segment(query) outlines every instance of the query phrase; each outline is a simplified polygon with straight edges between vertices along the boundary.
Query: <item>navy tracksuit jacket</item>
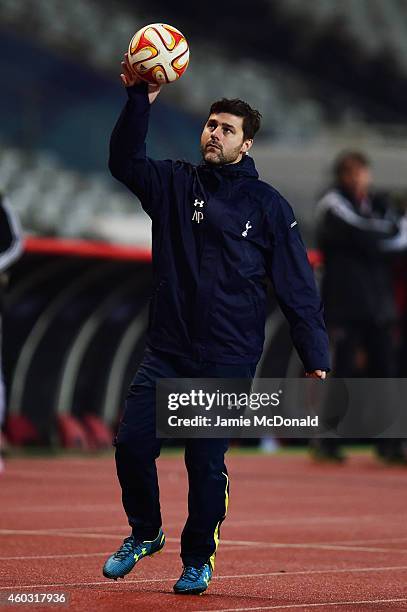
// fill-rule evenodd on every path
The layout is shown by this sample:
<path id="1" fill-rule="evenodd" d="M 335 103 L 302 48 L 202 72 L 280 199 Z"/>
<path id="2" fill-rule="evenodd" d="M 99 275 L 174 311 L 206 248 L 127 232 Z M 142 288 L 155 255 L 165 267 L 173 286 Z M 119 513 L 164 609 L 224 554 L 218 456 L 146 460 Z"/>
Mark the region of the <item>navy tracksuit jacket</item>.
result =
<path id="1" fill-rule="evenodd" d="M 292 208 L 277 191 L 259 179 L 252 159 L 245 155 L 241 162 L 214 168 L 205 164 L 195 166 L 187 162 L 166 160 L 158 161 L 146 157 L 145 143 L 150 107 L 145 84 L 128 88 L 129 99 L 112 134 L 109 166 L 112 174 L 138 196 L 144 209 L 152 219 L 152 249 L 154 280 L 154 291 L 151 303 L 148 341 L 150 346 L 181 356 L 228 364 L 253 362 L 259 359 L 263 349 L 266 306 L 266 277 L 271 278 L 280 307 L 289 321 L 293 341 L 306 370 L 329 369 L 328 340 L 323 319 L 322 306 Z"/>
<path id="2" fill-rule="evenodd" d="M 116 440 L 116 461 L 123 503 L 135 540 L 150 540 L 156 537 L 161 523 L 159 492 L 155 459 L 159 454 L 161 441 L 155 438 L 155 380 L 165 377 L 197 377 L 252 378 L 263 348 L 266 307 L 266 276 L 271 278 L 280 305 L 290 323 L 292 338 L 307 371 L 329 368 L 328 341 L 323 320 L 321 301 L 317 293 L 313 276 L 291 207 L 276 190 L 260 180 L 252 159 L 246 156 L 237 164 L 214 167 L 204 164 L 197 167 L 187 162 L 157 161 L 146 157 L 145 143 L 150 108 L 146 84 L 127 88 L 129 99 L 112 133 L 109 166 L 112 174 L 138 196 L 144 209 L 152 219 L 154 291 L 151 301 L 147 351 L 129 390 L 124 413 Z M 186 463 L 189 479 L 188 518 L 181 537 L 181 554 L 184 564 L 200 565 L 208 560 L 213 568 L 221 523 L 226 515 L 229 492 L 229 480 L 223 458 L 229 441 L 221 439 L 191 439 L 186 442 Z"/>

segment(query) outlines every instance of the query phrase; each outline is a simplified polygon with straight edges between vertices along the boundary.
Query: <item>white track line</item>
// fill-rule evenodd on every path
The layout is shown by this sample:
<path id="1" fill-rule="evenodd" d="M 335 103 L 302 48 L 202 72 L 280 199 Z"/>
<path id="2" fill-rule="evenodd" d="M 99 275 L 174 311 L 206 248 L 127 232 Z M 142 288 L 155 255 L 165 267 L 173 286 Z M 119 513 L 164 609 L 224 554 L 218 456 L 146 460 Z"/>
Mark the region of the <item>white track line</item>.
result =
<path id="1" fill-rule="evenodd" d="M 335 545 L 346 545 L 347 543 L 355 545 L 361 545 L 379 543 L 377 544 L 384 543 L 389 543 L 387 544 L 405 542 L 407 541 L 407 537 L 401 537 L 397 538 L 393 537 L 391 538 L 365 539 L 361 540 L 349 540 L 345 541 L 345 540 L 330 542 L 330 544 Z"/>
<path id="2" fill-rule="evenodd" d="M 31 560 L 32 561 L 44 559 L 65 559 L 87 557 L 104 557 L 112 554 L 112 550 L 105 552 L 83 553 L 73 553 L 49 555 L 37 555 L 15 556 L 0 556 L 0 561 L 20 560 L 23 561 Z M 227 553 L 234 553 L 238 550 L 247 550 L 247 545 L 228 545 L 221 541 L 220 542 L 221 549 L 219 549 L 222 554 Z M 169 549 L 166 547 L 164 552 L 167 554 L 180 554 L 180 548 L 173 549 Z M 169 541 L 168 537 L 166 541 Z"/>
<path id="3" fill-rule="evenodd" d="M 265 542 L 254 542 L 234 540 L 233 541 L 221 540 L 219 541 L 232 544 L 233 542 L 237 545 L 247 545 L 248 547 L 261 548 L 282 548 L 305 549 L 330 550 L 341 551 L 370 552 L 375 553 L 379 552 L 400 553 L 407 553 L 407 549 L 380 548 L 336 545 L 321 543 L 311 544 L 313 543 L 287 543 Z"/>
<path id="4" fill-rule="evenodd" d="M 78 532 L 76 533 L 85 532 L 92 532 L 90 533 L 101 531 L 118 531 L 117 537 L 120 537 L 120 533 L 128 535 L 131 528 L 127 525 L 120 525 L 116 524 L 114 525 L 95 526 L 79 527 L 71 527 L 51 528 L 46 531 L 53 532 Z M 339 544 L 342 542 L 334 542 Z"/>
<path id="5" fill-rule="evenodd" d="M 16 560 L 20 560 L 24 561 L 29 560 L 36 561 L 34 560 L 51 559 L 60 559 L 81 558 L 107 556 L 112 555 L 112 550 L 105 552 L 83 553 L 52 554 L 50 555 L 37 555 L 15 556 L 0 556 L 0 561 Z M 234 552 L 241 549 L 246 549 L 246 546 L 230 546 L 224 545 L 222 548 L 222 553 Z M 165 547 L 164 554 L 180 554 L 180 548 L 169 549 L 168 547 Z"/>
<path id="6" fill-rule="evenodd" d="M 249 519 L 239 520 L 225 520 L 225 525 L 230 526 L 252 526 L 260 525 L 265 526 L 269 525 L 300 524 L 339 523 L 346 523 L 360 521 L 380 522 L 388 518 L 389 515 L 379 514 L 371 515 L 351 516 L 347 517 L 341 516 L 320 516 L 306 517 L 302 516 L 298 517 L 286 517 L 261 519 L 257 519 L 254 521 Z M 400 522 L 404 521 L 404 516 L 399 516 Z"/>
<path id="7" fill-rule="evenodd" d="M 289 549 L 320 550 L 357 552 L 403 554 L 407 553 L 407 549 L 384 548 L 343 545 L 334 545 L 322 543 L 295 543 L 236 540 L 228 540 L 222 539 L 223 544 L 244 546 L 262 549 Z M 82 532 L 78 534 L 73 528 L 72 532 L 65 530 L 22 530 L 0 529 L 0 535 L 22 535 L 41 536 L 74 538 L 91 539 L 103 539 L 116 540 L 121 534 L 86 533 Z M 173 538 L 167 538 L 168 541 L 179 541 Z"/>
<path id="8" fill-rule="evenodd" d="M 128 524 L 115 524 L 81 527 L 64 527 L 47 529 L 47 533 L 57 532 L 60 533 L 66 532 L 71 533 L 90 532 L 109 531 L 118 531 L 117 536 L 128 534 L 129 530 Z M 327 542 L 323 542 L 320 544 L 339 545 L 343 545 L 352 544 L 356 545 L 361 544 L 361 545 L 373 543 L 385 543 L 402 542 L 407 541 L 407 537 L 393 537 L 389 538 L 381 538 L 353 540 L 338 540 Z M 245 521 L 231 521 L 227 520 L 222 528 L 227 529 L 232 524 L 236 524 L 247 523 L 253 525 L 253 519 L 251 522 Z M 183 528 L 183 520 L 176 523 L 171 523 L 165 522 L 164 528 L 170 527 Z M 300 519 L 297 521 L 306 523 L 313 522 L 322 522 L 320 517 L 315 519 Z M 256 519 L 255 524 L 271 522 L 267 520 Z M 18 533 L 22 530 L 16 530 L 12 533 Z M 30 534 L 35 532 L 33 529 Z M 30 505 L 30 511 L 33 509 Z M 42 529 L 41 534 L 45 531 Z M 28 511 L 24 508 L 24 512 Z M 2 531 L 0 528 L 0 536 Z"/>
<path id="9" fill-rule="evenodd" d="M 83 558 L 100 557 L 106 557 L 112 554 L 112 550 L 107 552 L 81 553 L 58 554 L 52 555 L 39 555 L 17 556 L 6 556 L 0 557 L 0 561 L 15 560 L 32 560 L 57 559 Z M 169 551 L 166 547 L 165 552 L 168 553 L 180 553 L 179 549 L 170 549 Z"/>
<path id="10" fill-rule="evenodd" d="M 67 507 L 64 505 L 30 506 L 30 512 L 43 512 L 47 513 L 56 512 L 66 513 L 71 512 L 93 512 L 96 510 L 115 510 L 121 512 L 121 508 L 116 504 L 105 504 L 101 503 L 99 504 L 92 504 L 74 505 Z M 2 508 L 0 514 L 10 513 L 28 512 L 26 507 L 12 507 Z"/>
<path id="11" fill-rule="evenodd" d="M 287 517 L 256 519 L 234 519 L 230 518 L 226 520 L 225 526 L 233 528 L 238 528 L 244 526 L 249 526 L 253 528 L 259 526 L 315 524 L 325 523 L 329 524 L 358 522 L 363 521 L 382 522 L 388 518 L 388 515 L 374 515 L 350 516 L 349 517 L 339 516 Z M 118 511 L 122 512 L 120 504 L 101 504 L 87 504 L 70 506 L 62 505 L 45 506 L 47 505 L 30 506 L 30 512 L 59 512 L 64 513 L 85 511 L 90 512 L 100 509 Z M 0 514 L 25 512 L 28 511 L 20 506 L 16 507 L 1 508 Z M 176 527 L 184 525 L 181 517 L 178 521 L 172 521 L 164 523 L 166 527 Z M 404 517 L 399 517 L 400 522 L 404 521 Z M 393 518 L 397 520 L 398 516 Z"/>
<path id="12" fill-rule="evenodd" d="M 21 477 L 25 480 L 31 481 L 30 485 L 35 481 L 46 481 L 48 483 L 50 480 L 61 481 L 61 473 L 58 471 L 50 471 L 46 472 L 38 471 L 31 471 L 12 469 L 8 467 L 5 473 L 7 478 Z M 68 473 L 64 472 L 63 476 L 63 480 L 74 480 L 78 482 L 89 482 L 89 481 L 109 484 L 109 478 L 111 478 L 110 483 L 115 483 L 115 477 L 106 476 L 102 474 L 100 475 L 89 475 L 81 470 L 74 473 Z M 44 464 L 44 469 L 46 470 L 48 466 Z"/>
<path id="13" fill-rule="evenodd" d="M 83 553 L 60 554 L 54 555 L 44 555 L 10 556 L 4 556 L 0 557 L 0 561 L 17 560 L 34 560 L 53 559 L 76 558 L 85 558 L 110 555 L 111 551 L 107 552 Z M 165 552 L 171 552 L 170 550 Z"/>
<path id="14" fill-rule="evenodd" d="M 240 612 L 252 610 L 268 610 L 295 609 L 315 607 L 340 606 L 361 605 L 382 604 L 407 602 L 407 598 L 396 598 L 394 599 L 364 600 L 344 601 L 313 603 L 295 604 L 272 606 L 244 607 L 246 608 L 225 608 L 216 610 L 212 609 L 201 610 L 195 612 Z"/>
<path id="15" fill-rule="evenodd" d="M 407 566 L 392 566 L 387 567 L 343 568 L 324 569 L 314 570 L 304 570 L 281 572 L 282 571 L 274 572 L 247 574 L 221 575 L 214 575 L 213 580 L 226 580 L 233 579 L 270 577 L 271 576 L 282 577 L 302 575 L 335 574 L 380 572 L 393 571 L 407 571 Z M 0 586 L 0 590 L 40 588 L 75 587 L 84 587 L 106 585 L 104 586 L 118 584 L 114 581 L 105 580 L 103 581 L 67 583 L 37 584 L 26 585 Z M 157 583 L 178 580 L 178 575 L 176 578 L 172 577 L 150 578 L 143 578 L 130 580 L 126 579 L 126 581 L 119 584 L 127 585 L 141 583 Z"/>
<path id="16" fill-rule="evenodd" d="M 67 537 L 88 538 L 113 539 L 117 540 L 121 537 L 127 537 L 129 532 L 116 534 L 90 533 L 86 533 L 84 532 L 78 533 L 76 528 L 64 528 L 62 529 L 53 529 L 33 530 L 17 529 L 19 530 L 7 529 L 0 529 L 0 535 L 15 535 L 52 536 Z M 176 538 L 165 537 L 167 542 L 177 542 L 180 540 Z"/>
<path id="17" fill-rule="evenodd" d="M 78 527 L 68 527 L 51 529 L 47 530 L 47 534 L 58 533 L 72 533 L 108 531 L 118 531 L 117 538 L 128 535 L 129 527 L 126 525 L 113 524 L 113 525 Z M 359 545 L 400 543 L 407 541 L 407 537 L 392 537 L 388 538 L 382 538 L 351 540 L 339 540 L 327 542 L 313 543 L 322 545 L 339 546 Z M 173 524 L 166 522 L 164 527 L 175 527 L 182 528 L 184 522 L 180 521 Z M 254 545 L 254 542 L 244 543 L 236 546 L 241 549 L 243 546 Z M 298 522 L 314 522 L 314 519 L 309 520 L 303 519 Z M 231 522 L 227 521 L 224 528 L 230 526 Z M 14 533 L 18 534 L 21 531 L 16 529 Z M 239 523 L 241 521 L 233 522 L 232 520 L 232 524 Z M 263 521 L 260 518 L 260 522 L 268 522 L 267 520 Z M 222 538 L 221 543 L 227 542 Z M 321 522 L 317 517 L 316 522 Z M 40 530 L 42 535 L 44 530 Z M 256 524 L 259 522 L 256 518 Z M 0 536 L 2 531 L 0 528 Z M 30 511 L 33 509 L 30 506 Z M 110 537 L 114 534 L 109 534 Z M 245 523 L 248 521 L 242 521 Z"/>
<path id="18" fill-rule="evenodd" d="M 95 539 L 109 539 L 116 540 L 121 537 L 120 534 L 87 533 L 81 533 L 65 531 L 53 530 L 12 530 L 0 529 L 0 535 L 24 535 L 37 536 L 60 537 L 72 538 Z"/>
<path id="19" fill-rule="evenodd" d="M 347 522 L 375 520 L 381 522 L 388 517 L 384 515 L 377 515 L 373 517 L 369 514 L 361 517 L 309 517 L 300 517 L 292 519 L 268 519 L 236 520 L 226 519 L 223 529 L 233 526 L 241 527 L 247 525 L 253 527 L 259 524 L 263 525 L 286 524 L 318 524 L 323 522 L 328 523 Z M 67 528 L 63 527 L 53 529 L 53 531 L 85 531 L 122 530 L 129 529 L 128 524 L 116 524 L 81 527 Z M 164 529 L 172 527 L 178 528 L 183 527 L 184 522 L 181 518 L 176 522 L 172 522 L 164 521 Z M 378 539 L 370 540 L 361 540 L 361 543 L 373 541 L 371 542 L 387 541 L 387 539 Z M 43 507 L 52 510 L 60 510 L 65 513 L 65 506 L 58 508 L 49 507 Z M 346 544 L 345 540 L 331 542 L 331 544 Z M 407 540 L 407 538 L 394 538 L 396 541 Z M 27 508 L 23 509 L 19 506 L 20 511 L 27 512 Z M 404 516 L 401 516 L 399 521 L 404 520 Z M 32 508 L 30 505 L 30 513 Z"/>

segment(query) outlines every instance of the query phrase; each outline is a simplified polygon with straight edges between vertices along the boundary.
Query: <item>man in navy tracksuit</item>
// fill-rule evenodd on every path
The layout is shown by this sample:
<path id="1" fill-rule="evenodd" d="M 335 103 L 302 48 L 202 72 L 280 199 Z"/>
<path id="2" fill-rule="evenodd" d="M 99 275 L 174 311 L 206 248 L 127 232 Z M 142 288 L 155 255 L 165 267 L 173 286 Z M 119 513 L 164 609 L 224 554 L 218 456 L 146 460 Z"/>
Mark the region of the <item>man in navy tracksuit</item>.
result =
<path id="1" fill-rule="evenodd" d="M 152 250 L 154 282 L 146 353 L 128 393 L 125 410 L 116 440 L 116 462 L 123 503 L 132 531 L 119 550 L 105 562 L 104 576 L 116 579 L 127 574 L 142 557 L 154 554 L 164 546 L 155 460 L 161 451 L 155 430 L 155 383 L 158 378 L 253 378 L 263 348 L 266 306 L 266 277 L 271 279 L 280 305 L 290 324 L 292 338 L 308 375 L 323 378 L 329 368 L 328 345 L 321 303 L 294 214 L 290 206 L 276 190 L 259 179 L 253 160 L 247 155 L 260 124 L 260 114 L 241 100 L 222 100 L 213 104 L 201 136 L 202 164 L 198 166 L 179 161 L 156 161 L 147 157 L 145 145 L 150 107 L 160 89 L 138 81 L 125 56 L 121 78 L 127 89 L 128 101 L 112 133 L 109 166 L 112 174 L 138 196 L 144 209 L 152 220 Z M 224 439 L 191 439 L 186 442 L 185 460 L 189 479 L 188 518 L 181 537 L 181 553 L 184 569 L 174 589 L 178 593 L 202 593 L 207 587 L 212 576 L 220 526 L 227 512 L 229 481 L 223 458 L 229 443 Z"/>

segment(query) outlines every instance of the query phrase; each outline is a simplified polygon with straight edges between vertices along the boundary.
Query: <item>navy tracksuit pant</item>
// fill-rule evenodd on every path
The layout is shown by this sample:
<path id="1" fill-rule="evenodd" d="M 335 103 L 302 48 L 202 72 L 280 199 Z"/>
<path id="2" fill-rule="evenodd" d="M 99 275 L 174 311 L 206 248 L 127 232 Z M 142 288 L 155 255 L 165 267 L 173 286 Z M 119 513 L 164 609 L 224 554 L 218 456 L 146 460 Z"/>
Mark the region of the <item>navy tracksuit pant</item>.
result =
<path id="1" fill-rule="evenodd" d="M 161 518 L 156 461 L 160 453 L 162 440 L 156 438 L 155 410 L 155 381 L 160 378 L 253 378 L 257 364 L 227 365 L 191 360 L 147 347 L 143 360 L 129 389 L 123 415 L 115 442 L 117 472 L 122 490 L 123 505 L 136 541 L 155 539 L 162 524 Z M 201 565 L 209 561 L 213 567 L 219 536 L 220 526 L 226 515 L 229 491 L 229 481 L 224 459 L 228 446 L 228 439 L 187 439 L 185 446 L 185 461 L 189 482 L 188 505 L 188 516 L 181 538 L 181 555 L 184 565 Z"/>

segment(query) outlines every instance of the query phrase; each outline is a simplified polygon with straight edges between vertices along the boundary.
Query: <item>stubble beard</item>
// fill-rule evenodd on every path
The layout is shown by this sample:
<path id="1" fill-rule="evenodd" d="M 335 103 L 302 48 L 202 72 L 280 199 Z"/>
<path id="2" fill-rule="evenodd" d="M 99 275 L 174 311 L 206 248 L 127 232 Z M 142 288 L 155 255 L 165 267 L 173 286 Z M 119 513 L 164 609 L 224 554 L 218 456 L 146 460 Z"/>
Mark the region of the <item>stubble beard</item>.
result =
<path id="1" fill-rule="evenodd" d="M 236 161 L 240 154 L 240 146 L 235 148 L 225 155 L 224 151 L 219 148 L 209 151 L 205 148 L 209 145 L 207 142 L 205 146 L 201 146 L 201 151 L 202 157 L 206 163 L 214 165 L 223 165 L 232 163 Z"/>

